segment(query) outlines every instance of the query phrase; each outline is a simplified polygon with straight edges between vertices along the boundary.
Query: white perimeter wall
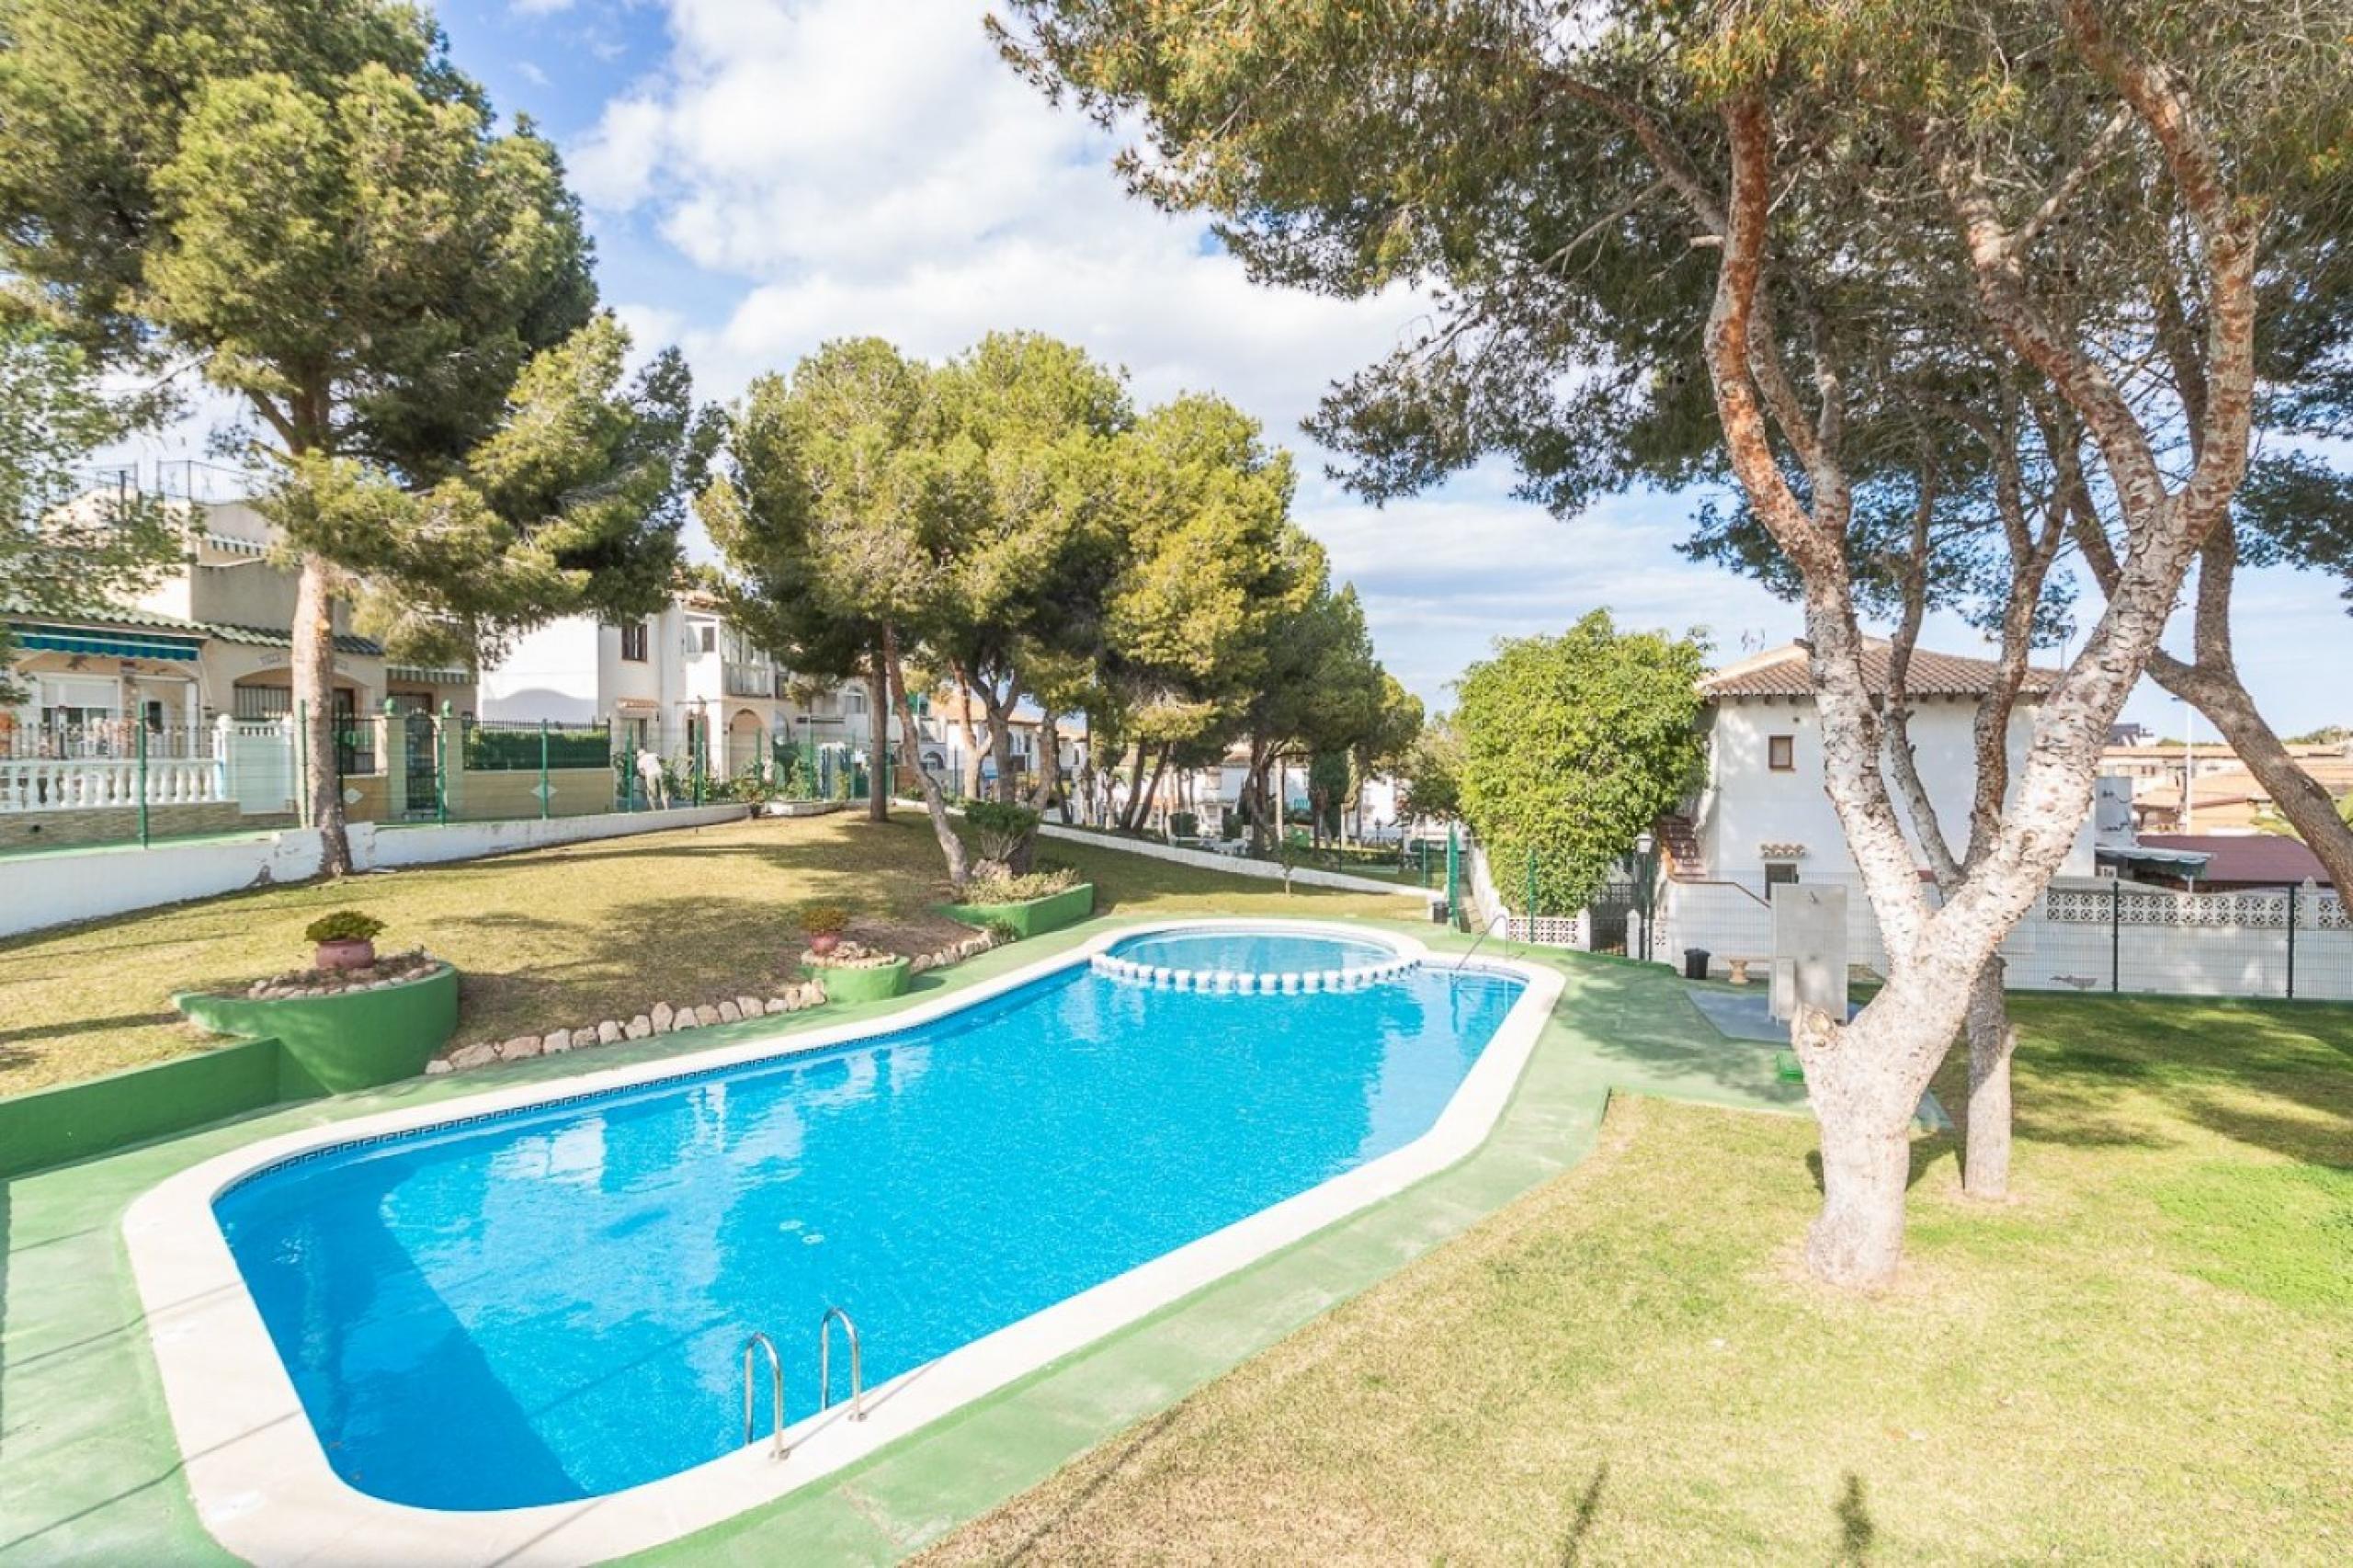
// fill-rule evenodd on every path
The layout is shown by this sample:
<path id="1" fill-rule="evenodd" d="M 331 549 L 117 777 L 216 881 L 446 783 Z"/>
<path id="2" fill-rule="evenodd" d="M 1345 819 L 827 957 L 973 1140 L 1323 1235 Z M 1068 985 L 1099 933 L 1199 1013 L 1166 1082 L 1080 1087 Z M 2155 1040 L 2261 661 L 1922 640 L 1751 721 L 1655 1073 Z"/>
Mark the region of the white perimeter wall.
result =
<path id="1" fill-rule="evenodd" d="M 2178 892 L 2084 880 L 2048 890 L 2002 944 L 2010 988 L 2273 998 L 2286 995 L 2289 974 L 2288 895 L 2283 892 Z M 1664 883 L 1660 927 L 1654 958 L 1680 964 L 1684 948 L 1706 948 L 1719 974 L 1731 958 L 1764 960 L 1772 954 L 1771 915 L 1757 871 L 1735 881 Z M 2295 897 L 2294 994 L 2300 999 L 2353 1001 L 2353 925 L 2336 896 L 2307 888 Z M 1884 972 L 1886 957 L 1859 881 L 1807 875 L 1807 881 L 1840 881 L 1847 888 L 1849 960 Z"/>
<path id="2" fill-rule="evenodd" d="M 1281 881 L 1284 874 L 1278 863 L 1133 839 L 1043 823 L 1039 829 L 1040 835 L 1245 877 Z M 1293 871 L 1290 880 L 1297 884 L 1383 893 L 1427 900 L 1433 895 L 1417 886 L 1303 867 Z M 906 802 L 920 809 L 920 802 Z"/>
<path id="3" fill-rule="evenodd" d="M 293 829 L 238 839 L 0 858 L 0 937 L 280 882 L 301 881 L 318 874 L 323 846 L 315 829 Z M 712 824 L 742 819 L 750 808 L 738 802 L 662 812 L 387 827 L 354 823 L 348 831 L 356 868 L 360 870 L 461 860 L 556 844 Z"/>

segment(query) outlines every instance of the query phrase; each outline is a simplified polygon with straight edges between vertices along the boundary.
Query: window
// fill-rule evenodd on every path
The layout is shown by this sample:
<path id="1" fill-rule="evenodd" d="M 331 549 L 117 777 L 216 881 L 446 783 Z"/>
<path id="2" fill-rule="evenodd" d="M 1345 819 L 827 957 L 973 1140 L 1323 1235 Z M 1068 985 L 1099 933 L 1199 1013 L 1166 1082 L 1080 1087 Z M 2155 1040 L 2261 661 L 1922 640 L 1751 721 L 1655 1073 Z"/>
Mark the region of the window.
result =
<path id="1" fill-rule="evenodd" d="M 1765 866 L 1765 884 L 1768 890 L 1774 886 L 1783 884 L 1796 884 L 1799 880 L 1798 867 L 1792 862 L 1770 862 Z"/>
<path id="2" fill-rule="evenodd" d="M 624 661 L 643 663 L 648 660 L 648 626 L 642 619 L 621 624 L 620 629 L 620 656 Z"/>
<path id="3" fill-rule="evenodd" d="M 706 653 L 714 652 L 716 643 L 716 626 L 707 622 L 700 625 L 698 630 L 698 646 L 700 652 Z"/>
<path id="4" fill-rule="evenodd" d="M 240 685 L 233 688 L 233 717 L 242 721 L 265 721 L 290 714 L 292 709 L 290 689 L 287 687 L 248 686 Z"/>
<path id="5" fill-rule="evenodd" d="M 844 715 L 850 718 L 864 717 L 868 711 L 867 693 L 862 687 L 849 686 L 843 688 L 841 694 L 841 703 Z"/>
<path id="6" fill-rule="evenodd" d="M 1794 771 L 1794 736 L 1783 734 L 1768 736 L 1768 769 L 1775 771 Z"/>

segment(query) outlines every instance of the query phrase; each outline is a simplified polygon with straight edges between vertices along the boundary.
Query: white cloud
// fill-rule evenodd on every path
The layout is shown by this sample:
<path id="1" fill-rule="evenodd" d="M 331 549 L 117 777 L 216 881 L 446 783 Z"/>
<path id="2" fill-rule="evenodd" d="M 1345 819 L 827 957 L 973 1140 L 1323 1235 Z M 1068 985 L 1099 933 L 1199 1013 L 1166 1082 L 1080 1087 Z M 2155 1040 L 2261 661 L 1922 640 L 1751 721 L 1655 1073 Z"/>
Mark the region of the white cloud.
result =
<path id="1" fill-rule="evenodd" d="M 761 369 L 784 367 L 830 336 L 873 332 L 926 357 L 953 353 L 994 327 L 1033 327 L 1067 336 L 1131 370 L 1143 399 L 1211 387 L 1245 403 L 1285 443 L 1328 381 L 1385 350 L 1418 307 L 1410 295 L 1352 302 L 1252 288 L 1233 258 L 1203 248 L 1204 222 L 1166 217 L 1127 197 L 1108 167 L 1113 143 L 1080 116 L 1051 107 L 996 58 L 972 0 L 900 0 L 885 8 L 854 0 L 674 0 L 671 57 L 661 73 L 613 101 L 568 159 L 585 199 L 603 210 L 648 214 L 663 237 L 702 270 L 741 277 L 750 286 L 722 329 L 689 343 L 704 386 L 724 394 Z"/>
<path id="2" fill-rule="evenodd" d="M 510 0 L 511 9 L 521 15 L 532 17 L 549 16 L 563 12 L 571 8 L 576 0 Z"/>

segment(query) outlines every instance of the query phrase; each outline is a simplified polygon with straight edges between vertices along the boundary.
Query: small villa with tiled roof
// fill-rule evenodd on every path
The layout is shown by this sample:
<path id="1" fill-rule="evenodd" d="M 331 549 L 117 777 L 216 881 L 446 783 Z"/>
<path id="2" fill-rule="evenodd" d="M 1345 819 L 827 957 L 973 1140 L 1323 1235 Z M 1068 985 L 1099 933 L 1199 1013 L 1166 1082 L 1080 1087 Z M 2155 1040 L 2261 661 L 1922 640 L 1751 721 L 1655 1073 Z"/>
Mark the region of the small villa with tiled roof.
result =
<path id="1" fill-rule="evenodd" d="M 1775 882 L 1851 879 L 1856 874 L 1840 824 L 1824 788 L 1821 724 L 1804 644 L 1792 642 L 1725 665 L 1701 680 L 1708 766 L 1703 785 L 1686 816 L 1663 823 L 1658 836 L 1668 876 L 1683 881 L 1733 881 L 1759 892 Z M 1910 733 L 1923 778 L 1955 852 L 1965 846 L 1975 774 L 1973 724 L 1977 703 L 1995 676 L 1992 661 L 1922 649 L 1911 658 L 1905 683 L 1911 706 Z M 2036 705 L 2057 679 L 2057 672 L 2036 667 L 2028 672 L 2009 732 L 2013 768 L 2022 763 Z M 1874 693 L 1885 695 L 1891 677 L 1890 644 L 1875 638 L 1864 643 L 1863 672 Z M 2060 875 L 2086 877 L 2094 874 L 2093 825 L 2087 823 Z"/>

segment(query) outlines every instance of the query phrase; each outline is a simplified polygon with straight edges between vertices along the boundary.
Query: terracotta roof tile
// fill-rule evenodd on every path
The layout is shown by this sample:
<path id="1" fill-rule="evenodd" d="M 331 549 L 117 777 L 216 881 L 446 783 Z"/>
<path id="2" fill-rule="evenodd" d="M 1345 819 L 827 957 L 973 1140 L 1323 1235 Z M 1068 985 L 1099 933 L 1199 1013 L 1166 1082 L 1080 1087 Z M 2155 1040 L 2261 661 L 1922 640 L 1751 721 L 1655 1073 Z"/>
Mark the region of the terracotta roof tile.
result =
<path id="1" fill-rule="evenodd" d="M 1761 698 L 1811 698 L 1814 692 L 1806 644 L 1794 642 L 1714 671 L 1699 682 L 1700 694 L 1711 699 Z M 1913 697 L 1980 697 L 1990 687 L 1996 667 L 1992 661 L 1915 648 L 1909 665 L 1906 686 Z M 1865 639 L 1862 660 L 1866 681 L 1874 692 L 1883 694 L 1888 688 L 1891 664 L 1889 644 L 1882 639 Z M 2058 681 L 2060 671 L 2030 666 L 2021 686 L 2022 696 L 2038 697 L 2048 692 Z"/>

